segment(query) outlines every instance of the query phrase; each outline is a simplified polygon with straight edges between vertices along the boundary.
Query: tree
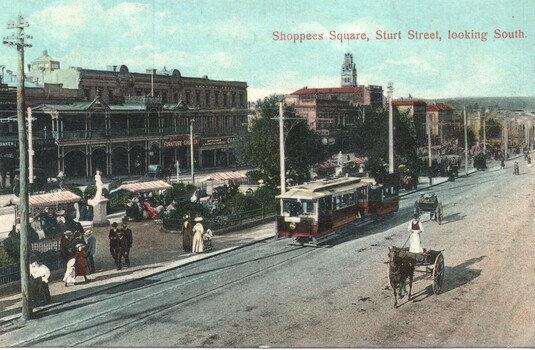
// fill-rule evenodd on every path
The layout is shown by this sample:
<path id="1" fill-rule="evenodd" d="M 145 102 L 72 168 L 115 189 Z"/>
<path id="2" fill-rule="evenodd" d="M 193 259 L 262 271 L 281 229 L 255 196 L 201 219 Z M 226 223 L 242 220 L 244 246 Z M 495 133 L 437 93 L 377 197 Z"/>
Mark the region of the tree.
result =
<path id="1" fill-rule="evenodd" d="M 237 136 L 236 154 L 240 164 L 258 167 L 267 186 L 277 187 L 280 183 L 279 122 L 279 99 L 274 95 L 257 102 L 258 117 L 252 121 L 250 128 Z M 321 142 L 321 137 L 310 129 L 304 118 L 296 116 L 293 106 L 285 106 L 284 116 L 286 168 L 288 175 L 294 182 L 301 183 L 310 179 L 309 166 L 326 160 L 328 156 L 326 148 Z"/>
<path id="2" fill-rule="evenodd" d="M 374 176 L 379 176 L 387 172 L 385 166 L 388 160 L 388 110 L 377 110 L 373 111 L 366 111 L 366 120 L 359 120 L 353 128 L 352 135 L 352 147 L 356 155 L 368 157 L 367 170 Z M 413 124 L 409 116 L 404 113 L 399 113 L 395 108 L 394 113 L 394 153 L 395 169 L 401 164 L 408 165 L 411 169 L 415 169 L 418 163 L 416 132 Z"/>
<path id="3" fill-rule="evenodd" d="M 486 133 L 486 137 L 489 138 L 500 138 L 502 133 L 502 126 L 500 122 L 500 121 L 493 117 L 489 117 L 486 121 L 485 125 Z"/>

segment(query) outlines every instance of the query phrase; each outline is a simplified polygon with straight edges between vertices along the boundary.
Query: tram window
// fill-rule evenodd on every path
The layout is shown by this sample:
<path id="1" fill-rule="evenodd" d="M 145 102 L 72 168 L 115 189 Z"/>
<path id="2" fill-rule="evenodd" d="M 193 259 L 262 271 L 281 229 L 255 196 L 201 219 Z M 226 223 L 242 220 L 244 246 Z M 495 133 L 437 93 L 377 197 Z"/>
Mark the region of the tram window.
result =
<path id="1" fill-rule="evenodd" d="M 341 196 L 338 196 L 334 197 L 334 209 L 337 210 L 341 208 Z"/>
<path id="2" fill-rule="evenodd" d="M 288 215 L 293 217 L 298 216 L 304 213 L 311 214 L 313 213 L 313 202 L 309 200 L 286 199 L 283 202 L 283 212 L 290 214 Z"/>
<path id="3" fill-rule="evenodd" d="M 321 213 L 325 213 L 330 210 L 332 210 L 332 197 L 324 197 L 319 199 L 319 212 Z"/>

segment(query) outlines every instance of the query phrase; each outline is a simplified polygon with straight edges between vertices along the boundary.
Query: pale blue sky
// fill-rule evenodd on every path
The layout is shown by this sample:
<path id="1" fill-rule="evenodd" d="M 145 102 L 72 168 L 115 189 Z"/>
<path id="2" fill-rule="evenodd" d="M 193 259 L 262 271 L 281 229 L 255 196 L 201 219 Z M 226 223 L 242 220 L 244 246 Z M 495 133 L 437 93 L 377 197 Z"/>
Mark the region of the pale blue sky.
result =
<path id="1" fill-rule="evenodd" d="M 5 25 L 20 13 L 31 22 L 26 34 L 33 35 L 32 46 L 26 52 L 26 64 L 41 55 L 45 48 L 52 57 L 60 60 L 63 67 L 74 66 L 104 70 L 107 65 L 127 65 L 131 71 L 144 72 L 148 67 L 179 69 L 183 76 L 199 77 L 206 75 L 213 79 L 246 81 L 249 85 L 249 100 L 273 93 L 288 93 L 304 87 L 337 87 L 340 83 L 340 71 L 345 51 L 352 52 L 357 66 L 359 84 L 384 85 L 393 80 L 395 97 L 408 96 L 427 98 L 466 96 L 535 96 L 535 0 L 435 1 L 354 0 L 292 1 L 159 0 L 122 1 L 118 0 L 13 0 L 0 2 L 0 27 L 4 37 L 12 33 Z M 288 33 L 323 33 L 323 40 L 294 43 L 273 40 L 273 31 Z M 338 32 L 364 32 L 370 37 L 370 41 L 350 41 L 342 43 L 328 39 L 330 30 Z M 447 38 L 448 30 L 488 32 L 487 40 L 452 40 Z M 0 64 L 16 70 L 16 50 L 2 44 L 0 48 Z M 408 30 L 439 32 L 442 40 L 408 40 Z M 494 39 L 494 29 L 506 31 L 523 30 L 525 39 Z M 376 41 L 376 30 L 401 31 L 402 40 Z"/>

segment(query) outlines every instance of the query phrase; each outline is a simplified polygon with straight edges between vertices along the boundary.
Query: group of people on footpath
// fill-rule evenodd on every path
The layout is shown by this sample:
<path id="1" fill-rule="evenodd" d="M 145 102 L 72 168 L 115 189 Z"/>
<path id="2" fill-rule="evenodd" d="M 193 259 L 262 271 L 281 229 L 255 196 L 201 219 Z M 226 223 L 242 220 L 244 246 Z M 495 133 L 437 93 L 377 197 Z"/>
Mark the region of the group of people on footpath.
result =
<path id="1" fill-rule="evenodd" d="M 80 276 L 83 277 L 85 282 L 89 282 L 90 280 L 87 276 L 95 272 L 95 268 L 94 255 L 96 251 L 96 238 L 91 230 L 87 230 L 83 232 L 77 231 L 74 232 L 66 230 L 60 241 L 60 253 L 66 265 L 66 269 L 63 280 L 66 288 L 76 284 L 76 277 Z"/>
<path id="2" fill-rule="evenodd" d="M 202 225 L 203 218 L 199 216 L 195 217 L 194 220 L 195 224 L 192 226 L 190 219 L 190 215 L 186 214 L 183 218 L 184 219 L 182 227 L 183 242 L 182 242 L 183 250 L 187 252 L 201 253 L 208 249 L 211 249 L 211 240 L 213 236 L 211 229 L 205 230 L 203 224 Z"/>
<path id="3" fill-rule="evenodd" d="M 121 270 L 123 265 L 123 260 L 126 267 L 130 267 L 130 261 L 129 256 L 130 252 L 133 242 L 133 237 L 131 229 L 128 226 L 128 222 L 126 218 L 122 220 L 121 228 L 118 228 L 119 224 L 117 222 L 113 222 L 108 236 L 109 240 L 110 253 L 118 270 Z"/>

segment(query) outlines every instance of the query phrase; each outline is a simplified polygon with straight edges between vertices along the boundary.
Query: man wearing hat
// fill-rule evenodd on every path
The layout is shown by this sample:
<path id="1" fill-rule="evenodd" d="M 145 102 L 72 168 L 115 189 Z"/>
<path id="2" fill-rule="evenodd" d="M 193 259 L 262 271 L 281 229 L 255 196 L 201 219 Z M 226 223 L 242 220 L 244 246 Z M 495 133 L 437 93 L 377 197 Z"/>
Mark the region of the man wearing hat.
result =
<path id="1" fill-rule="evenodd" d="M 118 270 L 122 270 L 122 261 L 124 256 L 125 266 L 130 267 L 129 253 L 132 246 L 133 241 L 133 237 L 132 232 L 128 227 L 127 223 L 126 221 L 122 223 L 122 229 L 120 229 L 118 233 L 119 241 L 118 263 L 117 266 Z"/>
<path id="2" fill-rule="evenodd" d="M 74 236 L 72 232 L 68 230 L 66 231 L 65 231 L 60 241 L 60 254 L 65 263 L 67 263 L 70 259 L 74 258 L 75 253 L 75 249 L 73 243 Z"/>
<path id="3" fill-rule="evenodd" d="M 118 223 L 113 221 L 112 226 L 112 227 L 109 232 L 108 238 L 109 238 L 110 249 L 110 253 L 117 267 L 118 265 L 119 241 L 119 234 Z"/>
<path id="4" fill-rule="evenodd" d="M 95 273 L 95 268 L 94 255 L 96 251 L 96 238 L 92 231 L 91 230 L 87 230 L 84 234 L 86 245 L 86 251 L 89 268 L 90 273 Z"/>

